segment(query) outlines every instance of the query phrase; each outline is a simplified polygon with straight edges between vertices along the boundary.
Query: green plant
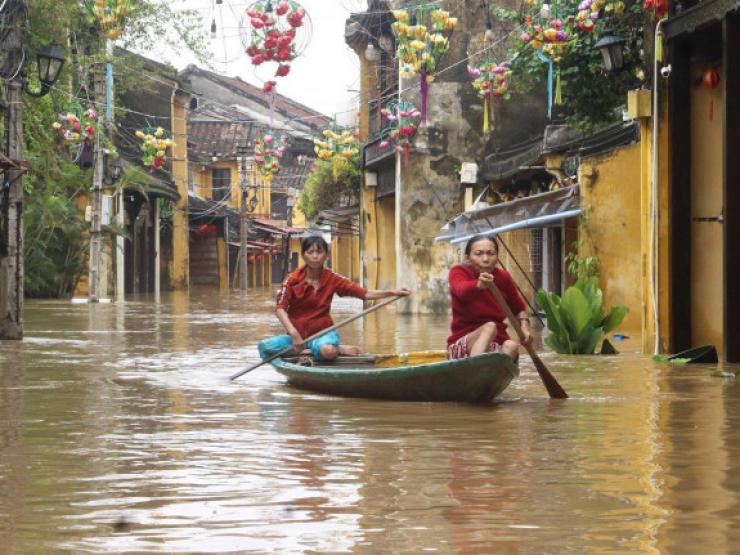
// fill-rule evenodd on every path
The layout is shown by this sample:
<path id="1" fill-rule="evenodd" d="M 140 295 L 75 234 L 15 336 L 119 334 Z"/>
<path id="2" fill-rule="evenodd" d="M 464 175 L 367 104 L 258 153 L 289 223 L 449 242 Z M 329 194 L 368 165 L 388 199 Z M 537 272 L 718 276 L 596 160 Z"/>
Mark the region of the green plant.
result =
<path id="1" fill-rule="evenodd" d="M 565 260 L 567 271 L 578 280 L 586 280 L 598 276 L 600 260 L 598 256 L 592 255 L 582 257 L 578 255 L 577 249 L 574 249 L 573 251 L 566 255 Z"/>
<path id="2" fill-rule="evenodd" d="M 603 294 L 598 285 L 598 278 L 594 276 L 587 279 L 579 279 L 574 286 L 568 288 L 561 299 L 558 295 L 540 289 L 537 294 L 536 301 L 546 314 L 549 333 L 545 340 L 546 345 L 561 354 L 592 354 L 598 342 L 604 334 L 609 332 L 621 323 L 628 312 L 628 308 L 623 306 L 613 307 L 606 315 L 603 306 Z"/>
<path id="3" fill-rule="evenodd" d="M 643 82 L 645 63 L 642 44 L 645 15 L 641 0 L 626 0 L 618 11 L 608 7 L 615 2 L 599 2 L 600 8 L 593 6 L 589 10 L 601 13 L 586 32 L 571 26 L 571 18 L 576 20 L 584 0 L 555 0 L 550 2 L 553 19 L 561 20 L 568 37 L 566 42 L 545 44 L 546 47 L 556 43 L 564 47 L 555 57 L 562 91 L 558 116 L 564 118 L 568 124 L 587 132 L 597 126 L 619 120 L 626 90 L 637 87 Z M 542 60 L 530 37 L 521 38 L 531 33 L 525 32 L 513 41 L 506 57 L 513 77 L 514 88 L 520 92 L 528 92 L 546 87 L 548 67 Z M 548 27 L 546 19 L 539 16 L 543 2 L 536 0 L 516 10 L 493 6 L 492 14 L 504 27 L 529 29 L 534 23 Z M 594 47 L 607 27 L 626 40 L 623 53 L 625 68 L 617 75 L 606 75 L 599 51 Z"/>
<path id="4" fill-rule="evenodd" d="M 326 209 L 353 206 L 359 204 L 361 174 L 358 153 L 347 159 L 336 156 L 326 160 L 317 160 L 311 172 L 307 178 L 298 206 L 299 210 L 309 219 L 315 218 L 319 212 Z"/>

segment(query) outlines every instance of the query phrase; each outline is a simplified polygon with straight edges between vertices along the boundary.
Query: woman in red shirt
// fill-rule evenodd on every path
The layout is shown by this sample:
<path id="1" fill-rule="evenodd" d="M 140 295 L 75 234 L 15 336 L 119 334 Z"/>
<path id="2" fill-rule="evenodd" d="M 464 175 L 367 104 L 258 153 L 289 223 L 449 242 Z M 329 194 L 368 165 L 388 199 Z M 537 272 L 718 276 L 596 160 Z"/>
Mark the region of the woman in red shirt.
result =
<path id="1" fill-rule="evenodd" d="M 498 267 L 498 243 L 493 237 L 475 236 L 468 241 L 465 250 L 465 263 L 454 266 L 449 273 L 449 282 L 452 310 L 451 334 L 448 338 L 448 357 L 452 359 L 478 355 L 483 353 L 500 351 L 511 356 L 516 362 L 518 355 L 519 343 L 511 339 L 506 331 L 504 310 L 498 305 L 490 289 L 493 282 L 498 287 L 507 303 L 514 313 L 518 315 L 524 335 L 522 341 L 529 345 L 531 341 L 529 322 L 525 305 L 509 273 Z"/>
<path id="2" fill-rule="evenodd" d="M 304 347 L 304 339 L 332 326 L 333 322 L 330 316 L 331 302 L 335 293 L 339 295 L 371 300 L 410 294 L 410 290 L 405 288 L 394 290 L 367 290 L 356 283 L 324 267 L 328 254 L 328 243 L 320 236 L 310 236 L 303 239 L 301 246 L 302 255 L 305 265 L 290 274 L 284 282 L 276 298 L 276 315 L 288 334 L 272 337 L 258 343 L 258 349 L 263 359 L 293 345 L 293 352 L 300 353 Z M 305 344 L 316 360 L 334 360 L 339 354 L 348 355 L 359 355 L 359 349 L 355 347 L 340 345 L 340 336 L 335 330 Z"/>

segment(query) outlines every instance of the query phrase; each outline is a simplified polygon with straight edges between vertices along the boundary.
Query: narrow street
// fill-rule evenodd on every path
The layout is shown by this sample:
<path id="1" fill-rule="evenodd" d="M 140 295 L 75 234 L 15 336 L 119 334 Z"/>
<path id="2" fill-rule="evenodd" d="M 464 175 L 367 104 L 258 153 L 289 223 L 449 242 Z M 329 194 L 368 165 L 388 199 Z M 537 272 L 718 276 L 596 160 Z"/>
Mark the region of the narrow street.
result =
<path id="1" fill-rule="evenodd" d="M 119 305 L 72 305 L 67 301 L 28 301 L 24 341 L 0 343 L 0 544 L 7 553 L 73 552 L 324 553 L 376 553 L 382 544 L 394 553 L 564 552 L 572 544 L 591 554 L 619 545 L 622 552 L 692 553 L 699 544 L 709 553 L 729 553 L 740 538 L 734 523 L 740 490 L 740 417 L 736 411 L 740 390 L 735 381 L 713 377 L 707 365 L 662 367 L 640 353 L 638 340 L 615 342 L 622 354 L 616 357 L 543 355 L 571 397 L 567 402 L 551 402 L 525 354 L 521 366 L 522 374 L 493 405 L 398 403 L 336 398 L 292 390 L 274 370 L 265 366 L 229 384 L 227 376 L 257 360 L 255 341 L 278 331 L 267 292 L 221 294 L 208 290 L 187 296 L 167 295 L 160 304 L 145 296 Z M 346 327 L 342 338 L 375 353 L 441 347 L 449 325 L 444 317 L 396 315 L 393 309 L 384 309 Z M 335 320 L 361 311 L 359 300 L 336 300 Z"/>

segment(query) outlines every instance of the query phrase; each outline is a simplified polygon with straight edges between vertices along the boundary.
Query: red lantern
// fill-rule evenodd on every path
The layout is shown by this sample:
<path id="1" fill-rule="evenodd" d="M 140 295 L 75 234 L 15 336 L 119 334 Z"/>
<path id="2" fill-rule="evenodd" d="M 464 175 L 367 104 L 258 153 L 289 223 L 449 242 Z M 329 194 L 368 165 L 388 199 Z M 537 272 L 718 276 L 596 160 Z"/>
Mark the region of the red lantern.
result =
<path id="1" fill-rule="evenodd" d="M 720 81 L 720 76 L 718 71 L 714 68 L 708 68 L 703 72 L 702 79 L 702 84 L 709 89 L 713 89 L 717 87 Z M 710 97 L 708 113 L 708 117 L 709 121 L 713 121 L 713 98 Z"/>
<path id="2" fill-rule="evenodd" d="M 254 255 L 249 255 L 248 258 L 248 262 L 254 263 L 256 259 L 256 256 Z"/>

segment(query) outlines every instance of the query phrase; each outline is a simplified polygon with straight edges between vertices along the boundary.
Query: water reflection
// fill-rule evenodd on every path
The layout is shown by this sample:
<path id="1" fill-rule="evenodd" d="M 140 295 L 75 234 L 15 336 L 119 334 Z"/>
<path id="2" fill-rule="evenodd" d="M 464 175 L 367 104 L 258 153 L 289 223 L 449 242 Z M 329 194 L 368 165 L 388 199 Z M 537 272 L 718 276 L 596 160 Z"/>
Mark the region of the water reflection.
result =
<path id="1" fill-rule="evenodd" d="M 524 360 L 521 377 L 492 405 L 390 403 L 313 395 L 287 387 L 282 377 L 266 366 L 230 384 L 227 377 L 257 359 L 255 340 L 280 330 L 270 312 L 270 296 L 261 293 L 233 294 L 204 291 L 190 295 L 163 295 L 159 305 L 144 297 L 118 305 L 73 305 L 59 300 L 27 303 L 25 342 L 0 344 L 0 543 L 5 553 L 68 552 L 439 553 L 693 553 L 697 545 L 712 553 L 729 553 L 737 543 L 739 424 L 740 383 L 712 377 L 712 366 L 662 367 L 635 353 L 640 341 L 620 343 L 620 356 L 569 358 L 546 354 L 544 360 L 572 397 L 567 402 L 550 402 L 534 369 Z M 402 315 L 383 309 L 347 326 L 343 338 L 373 353 L 439 347 L 448 333 L 446 318 Z M 341 300 L 335 313 L 339 319 L 361 310 L 356 300 Z"/>

